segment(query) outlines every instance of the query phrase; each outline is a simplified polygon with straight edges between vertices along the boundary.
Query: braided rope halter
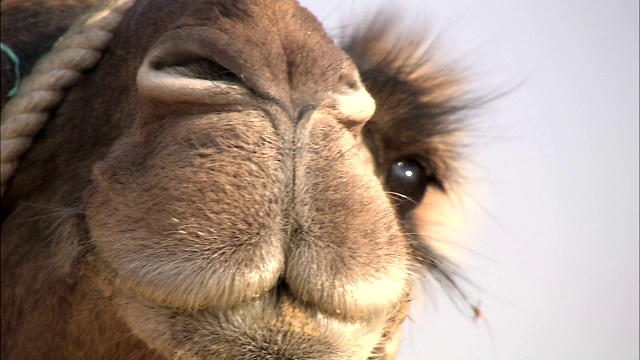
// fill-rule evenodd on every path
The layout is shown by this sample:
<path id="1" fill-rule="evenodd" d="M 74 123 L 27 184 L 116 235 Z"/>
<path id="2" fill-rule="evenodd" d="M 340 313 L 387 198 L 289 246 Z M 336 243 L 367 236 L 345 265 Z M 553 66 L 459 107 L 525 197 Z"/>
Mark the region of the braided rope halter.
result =
<path id="1" fill-rule="evenodd" d="M 106 47 L 110 42 L 116 29 L 135 0 L 104 0 L 88 13 L 84 15 L 72 25 L 64 35 L 60 37 L 51 50 L 36 63 L 30 75 L 23 80 L 16 94 L 2 109 L 0 135 L 0 172 L 1 182 L 0 197 L 4 193 L 7 184 L 18 165 L 20 158 L 29 148 L 35 136 L 49 117 L 49 110 L 57 106 L 64 96 L 65 91 L 76 83 L 84 72 L 96 65 Z"/>

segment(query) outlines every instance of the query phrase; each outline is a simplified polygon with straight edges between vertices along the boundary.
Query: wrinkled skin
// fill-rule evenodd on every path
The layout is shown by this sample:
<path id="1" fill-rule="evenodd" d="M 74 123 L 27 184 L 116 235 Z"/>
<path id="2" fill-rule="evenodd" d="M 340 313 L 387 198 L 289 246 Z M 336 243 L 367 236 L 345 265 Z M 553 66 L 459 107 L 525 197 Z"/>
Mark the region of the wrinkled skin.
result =
<path id="1" fill-rule="evenodd" d="M 415 279 L 437 259 L 426 240 L 415 235 L 415 218 L 431 209 L 421 205 L 399 207 L 389 195 L 388 169 L 395 160 L 412 157 L 426 169 L 434 192 L 445 193 L 454 174 L 455 130 L 448 117 L 455 107 L 448 95 L 454 81 L 432 68 L 411 41 L 401 48 L 389 41 L 390 26 L 374 26 L 354 35 L 343 51 L 335 45 L 309 11 L 290 1 L 227 2 L 209 1 L 139 1 L 121 24 L 99 64 L 71 89 L 23 160 L 2 201 L 2 356 L 9 358 L 41 358 L 346 359 L 393 356 Z M 8 2 L 2 16 L 8 19 L 28 11 L 53 14 L 62 10 L 55 1 L 45 10 Z M 3 68 L 3 98 L 13 80 Z M 11 43 L 11 34 L 3 33 L 3 42 Z M 34 43 L 45 50 L 50 44 Z"/>

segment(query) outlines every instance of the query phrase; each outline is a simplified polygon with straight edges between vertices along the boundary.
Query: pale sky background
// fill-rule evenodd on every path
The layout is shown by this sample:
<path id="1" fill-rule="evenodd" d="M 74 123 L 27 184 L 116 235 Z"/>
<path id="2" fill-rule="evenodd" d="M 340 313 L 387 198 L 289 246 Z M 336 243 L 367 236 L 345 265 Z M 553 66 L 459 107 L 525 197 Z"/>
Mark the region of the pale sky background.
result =
<path id="1" fill-rule="evenodd" d="M 302 2 L 334 33 L 343 25 L 348 25 L 379 8 L 400 10 L 408 24 L 428 24 L 431 31 L 424 39 L 439 36 L 439 49 L 473 75 L 473 88 L 493 92 L 518 86 L 513 92 L 491 104 L 471 120 L 482 131 L 473 150 L 475 166 L 472 178 L 482 190 L 477 195 L 483 205 L 468 210 L 470 224 L 468 249 L 462 253 L 464 270 L 481 289 L 470 294 L 480 301 L 486 321 L 474 321 L 452 306 L 444 294 L 430 293 L 426 302 L 412 308 L 413 322 L 406 322 L 399 359 L 639 359 L 639 340 L 639 5 L 637 0 L 599 1 L 531 1 L 513 0 L 405 1 L 307 0 Z"/>

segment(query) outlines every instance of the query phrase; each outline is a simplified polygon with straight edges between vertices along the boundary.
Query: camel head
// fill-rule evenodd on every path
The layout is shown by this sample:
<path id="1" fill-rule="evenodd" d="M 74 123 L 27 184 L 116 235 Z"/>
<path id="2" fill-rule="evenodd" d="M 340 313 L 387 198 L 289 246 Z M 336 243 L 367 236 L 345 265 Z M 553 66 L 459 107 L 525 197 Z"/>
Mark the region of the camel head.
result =
<path id="1" fill-rule="evenodd" d="M 139 1 L 123 15 L 99 61 L 68 89 L 19 165 L 3 196 L 3 299 L 20 291 L 26 300 L 6 306 L 14 321 L 3 324 L 3 334 L 36 334 L 49 320 L 65 339 L 38 345 L 46 350 L 86 357 L 98 350 L 110 359 L 134 350 L 141 358 L 228 359 L 357 359 L 393 357 L 414 288 L 426 272 L 451 282 L 445 260 L 430 243 L 428 218 L 460 182 L 457 167 L 461 126 L 455 114 L 463 107 L 457 97 L 457 79 L 434 63 L 417 36 L 399 33 L 391 21 L 374 22 L 357 30 L 338 48 L 310 12 L 291 1 Z M 46 296 L 45 290 L 54 292 L 51 302 L 63 304 L 57 312 L 29 323 L 16 320 L 19 316 L 29 319 L 46 310 L 37 300 Z M 27 343 L 3 341 L 3 353 L 16 355 Z M 33 255 L 16 260 L 19 252 Z"/>

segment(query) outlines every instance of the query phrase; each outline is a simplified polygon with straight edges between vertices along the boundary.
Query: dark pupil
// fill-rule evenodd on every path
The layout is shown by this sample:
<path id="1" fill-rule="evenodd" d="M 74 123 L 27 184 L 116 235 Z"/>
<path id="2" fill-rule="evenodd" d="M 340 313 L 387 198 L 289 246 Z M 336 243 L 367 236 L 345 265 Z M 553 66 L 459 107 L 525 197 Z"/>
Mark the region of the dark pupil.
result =
<path id="1" fill-rule="evenodd" d="M 423 167 L 417 162 L 413 160 L 407 159 L 394 162 L 390 168 L 387 183 L 388 188 L 391 193 L 391 197 L 394 201 L 400 212 L 405 213 L 415 208 L 420 202 L 425 194 L 427 183 L 427 177 Z"/>

